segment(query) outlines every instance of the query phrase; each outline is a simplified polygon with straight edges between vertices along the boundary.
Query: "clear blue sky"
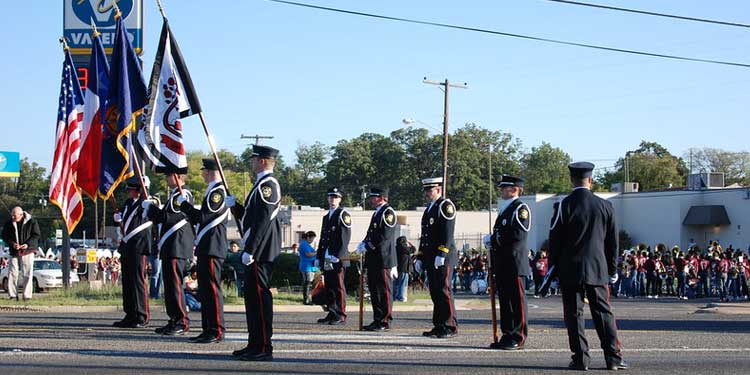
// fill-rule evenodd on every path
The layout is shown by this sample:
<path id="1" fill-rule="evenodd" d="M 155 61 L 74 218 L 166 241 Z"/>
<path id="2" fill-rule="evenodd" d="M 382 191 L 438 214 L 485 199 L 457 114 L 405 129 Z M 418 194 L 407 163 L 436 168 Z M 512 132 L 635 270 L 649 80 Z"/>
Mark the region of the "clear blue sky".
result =
<path id="1" fill-rule="evenodd" d="M 260 0 L 232 1 L 163 0 L 170 22 L 188 63 L 209 125 L 219 146 L 239 154 L 248 143 L 239 134 L 274 135 L 275 139 L 265 142 L 280 149 L 290 163 L 298 143 L 322 142 L 329 145 L 365 132 L 387 133 L 403 126 L 401 119 L 411 117 L 440 128 L 442 117 L 442 94 L 436 87 L 421 84 L 422 77 L 468 83 L 470 89 L 451 91 L 451 129 L 470 121 L 491 129 L 509 131 L 529 148 L 546 141 L 566 151 L 576 160 L 589 159 L 605 167 L 644 139 L 659 142 L 679 156 L 690 147 L 717 147 L 736 151 L 749 149 L 750 69 L 634 56 L 426 26 L 371 19 L 288 6 Z M 309 3 L 373 13 L 668 54 L 750 63 L 750 30 L 558 4 L 540 0 L 469 1 L 428 0 L 410 1 L 328 1 Z M 4 108 L 0 150 L 14 150 L 48 168 L 51 164 L 62 55 L 58 40 L 63 28 L 61 1 L 5 1 L 0 17 L 0 81 L 0 100 Z M 746 0 L 710 2 L 697 0 L 595 0 L 604 4 L 750 24 L 750 3 Z M 144 72 L 150 73 L 161 23 L 155 1 L 145 0 Z M 197 116 L 186 121 L 187 148 L 208 150 Z"/>

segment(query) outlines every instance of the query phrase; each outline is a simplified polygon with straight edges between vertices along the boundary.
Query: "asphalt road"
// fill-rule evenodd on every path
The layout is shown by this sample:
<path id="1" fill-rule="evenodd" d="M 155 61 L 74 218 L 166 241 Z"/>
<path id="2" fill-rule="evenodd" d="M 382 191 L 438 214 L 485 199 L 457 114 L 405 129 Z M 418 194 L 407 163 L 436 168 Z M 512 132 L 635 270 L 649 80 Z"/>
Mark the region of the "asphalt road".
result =
<path id="1" fill-rule="evenodd" d="M 421 332 L 429 327 L 431 312 L 395 312 L 393 330 L 383 333 L 367 333 L 356 331 L 356 313 L 352 313 L 347 326 L 321 327 L 313 322 L 324 314 L 316 312 L 280 312 L 276 314 L 274 326 L 274 362 L 264 363 L 240 362 L 231 358 L 230 351 L 243 347 L 247 336 L 242 312 L 227 312 L 228 338 L 219 344 L 191 344 L 186 339 L 191 336 L 163 337 L 153 333 L 153 327 L 166 323 L 164 312 L 153 312 L 151 329 L 116 329 L 110 325 L 121 317 L 118 313 L 77 312 L 73 313 L 27 312 L 22 311 L 0 312 L 0 369 L 6 374 L 125 374 L 208 373 L 333 374 L 421 374 L 573 373 L 566 369 L 569 357 L 559 298 L 530 299 L 530 330 L 528 343 L 524 351 L 505 352 L 486 349 L 491 340 L 490 310 L 459 311 L 459 336 L 444 340 L 421 338 Z M 725 314 L 705 307 L 708 301 L 662 300 L 617 300 L 613 302 L 626 358 L 633 365 L 632 374 L 750 374 L 750 302 Z M 602 353 L 599 349 L 592 351 L 592 372 L 606 371 Z M 589 341 L 592 348 L 598 348 L 599 343 L 589 321 Z M 199 313 L 190 313 L 194 323 L 200 324 Z"/>

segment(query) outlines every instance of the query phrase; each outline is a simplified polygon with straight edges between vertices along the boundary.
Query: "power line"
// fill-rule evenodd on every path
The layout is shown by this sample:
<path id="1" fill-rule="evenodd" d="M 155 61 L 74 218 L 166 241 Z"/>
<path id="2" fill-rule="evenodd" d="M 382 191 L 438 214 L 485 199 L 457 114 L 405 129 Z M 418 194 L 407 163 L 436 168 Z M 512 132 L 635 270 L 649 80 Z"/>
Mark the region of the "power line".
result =
<path id="1" fill-rule="evenodd" d="M 566 0 L 544 0 L 547 1 L 572 5 L 576 5 L 611 10 L 627 12 L 661 17 L 706 23 L 745 28 L 750 28 L 750 24 L 746 24 L 716 20 L 707 19 L 692 17 L 653 12 L 627 8 L 623 8 L 605 5 Z"/>
<path id="2" fill-rule="evenodd" d="M 359 16 L 409 23 L 419 24 L 433 26 L 498 35 L 515 38 L 579 47 L 644 56 L 686 61 L 750 68 L 750 64 L 709 59 L 696 58 L 681 56 L 656 53 L 581 43 L 532 36 L 471 27 L 426 21 L 381 15 L 313 5 L 282 0 L 268 0 L 268 1 L 290 5 Z"/>

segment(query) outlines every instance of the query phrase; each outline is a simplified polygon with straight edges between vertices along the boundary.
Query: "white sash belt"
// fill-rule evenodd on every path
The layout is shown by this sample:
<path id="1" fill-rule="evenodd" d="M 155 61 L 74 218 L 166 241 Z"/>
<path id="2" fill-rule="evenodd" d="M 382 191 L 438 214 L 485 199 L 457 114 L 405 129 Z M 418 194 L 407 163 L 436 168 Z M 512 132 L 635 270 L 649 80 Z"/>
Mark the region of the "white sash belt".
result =
<path id="1" fill-rule="evenodd" d="M 163 234 L 159 242 L 158 243 L 158 248 L 160 251 L 167 238 L 169 237 L 185 225 L 187 224 L 187 220 L 186 219 L 182 219 L 174 225 L 166 232 Z"/>

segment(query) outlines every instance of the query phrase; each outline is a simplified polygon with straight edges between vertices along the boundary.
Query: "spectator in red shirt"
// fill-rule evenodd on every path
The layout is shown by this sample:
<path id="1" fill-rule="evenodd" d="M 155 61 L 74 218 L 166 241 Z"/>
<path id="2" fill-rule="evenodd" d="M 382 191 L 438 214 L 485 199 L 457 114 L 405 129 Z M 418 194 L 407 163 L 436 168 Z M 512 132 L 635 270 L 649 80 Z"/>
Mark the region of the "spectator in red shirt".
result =
<path id="1" fill-rule="evenodd" d="M 546 250 L 543 249 L 538 252 L 537 256 L 533 262 L 532 267 L 532 271 L 535 288 L 534 291 L 534 298 L 540 298 L 539 292 L 540 292 L 541 285 L 548 270 L 548 262 Z"/>

